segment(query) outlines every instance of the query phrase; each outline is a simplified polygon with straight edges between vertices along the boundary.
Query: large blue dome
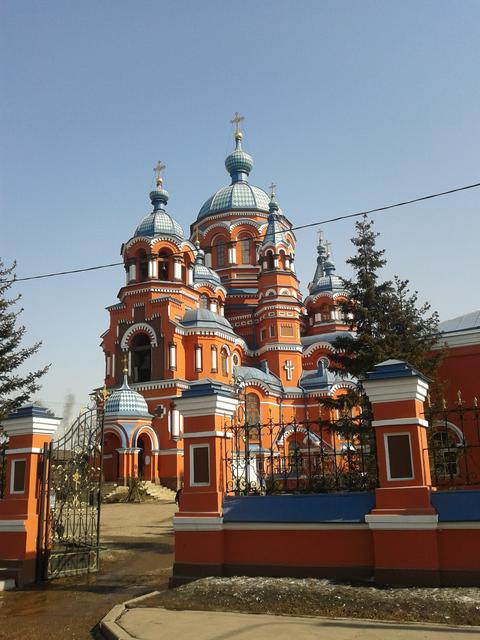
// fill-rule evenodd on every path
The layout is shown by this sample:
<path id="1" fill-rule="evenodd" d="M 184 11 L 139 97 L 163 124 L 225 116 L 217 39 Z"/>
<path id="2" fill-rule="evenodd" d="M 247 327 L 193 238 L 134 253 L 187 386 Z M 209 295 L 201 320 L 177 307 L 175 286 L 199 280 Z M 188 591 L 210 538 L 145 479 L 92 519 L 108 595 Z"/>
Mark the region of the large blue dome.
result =
<path id="1" fill-rule="evenodd" d="M 255 210 L 268 213 L 270 197 L 263 190 L 248 183 L 248 177 L 254 163 L 252 157 L 241 148 L 242 135 L 238 130 L 235 136 L 236 146 L 234 151 L 228 155 L 225 161 L 225 166 L 231 177 L 231 184 L 220 189 L 206 201 L 200 210 L 197 219 L 223 212 L 239 210 Z"/>
<path id="2" fill-rule="evenodd" d="M 161 187 L 161 184 L 149 194 L 154 208 L 152 212 L 143 218 L 134 233 L 134 237 L 154 237 L 158 235 L 170 236 L 181 242 L 185 239 L 183 229 L 179 223 L 166 212 L 165 207 L 169 196 L 167 191 Z"/>
<path id="3" fill-rule="evenodd" d="M 258 210 L 269 214 L 269 203 L 270 199 L 267 193 L 261 189 L 246 182 L 236 182 L 220 189 L 209 198 L 204 204 L 200 210 L 197 219 L 203 218 L 209 215 L 234 210 Z"/>

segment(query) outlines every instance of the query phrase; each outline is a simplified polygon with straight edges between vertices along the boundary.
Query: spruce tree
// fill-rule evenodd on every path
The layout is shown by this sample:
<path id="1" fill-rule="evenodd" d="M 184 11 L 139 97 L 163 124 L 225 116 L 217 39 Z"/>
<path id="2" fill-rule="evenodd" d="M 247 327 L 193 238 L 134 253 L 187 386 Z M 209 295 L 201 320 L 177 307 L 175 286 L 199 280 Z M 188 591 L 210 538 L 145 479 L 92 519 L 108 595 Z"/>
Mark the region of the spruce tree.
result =
<path id="1" fill-rule="evenodd" d="M 16 326 L 18 317 L 23 309 L 12 310 L 11 307 L 15 305 L 21 297 L 20 295 L 12 299 L 5 297 L 13 282 L 16 265 L 15 261 L 10 267 L 6 267 L 0 258 L 0 421 L 17 408 L 29 401 L 31 397 L 39 388 L 38 380 L 47 372 L 49 366 L 30 373 L 21 374 L 18 370 L 30 356 L 34 355 L 41 346 L 40 342 L 28 347 L 21 346 L 22 341 L 26 330 L 24 326 Z"/>
<path id="2" fill-rule="evenodd" d="M 353 267 L 354 275 L 351 279 L 342 279 L 347 299 L 341 306 L 353 335 L 339 336 L 334 343 L 336 353 L 331 355 L 332 368 L 344 375 L 349 374 L 359 380 L 378 363 L 390 359 L 404 360 L 429 377 L 434 377 L 442 356 L 442 351 L 431 352 L 439 338 L 438 327 L 439 318 L 437 312 L 430 314 L 430 304 L 418 305 L 418 294 L 409 290 L 408 281 L 395 276 L 394 280 L 381 281 L 380 272 L 385 265 L 384 250 L 379 250 L 376 246 L 377 233 L 373 231 L 373 222 L 365 218 L 355 224 L 357 234 L 352 240 L 357 253 L 346 261 Z"/>

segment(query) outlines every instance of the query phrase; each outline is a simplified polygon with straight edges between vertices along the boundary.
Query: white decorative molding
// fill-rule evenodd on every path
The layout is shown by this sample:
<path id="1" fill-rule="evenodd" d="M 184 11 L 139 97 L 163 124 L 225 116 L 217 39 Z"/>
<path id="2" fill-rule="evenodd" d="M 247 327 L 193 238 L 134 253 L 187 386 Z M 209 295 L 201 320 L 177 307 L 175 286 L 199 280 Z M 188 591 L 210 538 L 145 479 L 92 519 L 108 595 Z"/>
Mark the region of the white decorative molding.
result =
<path id="1" fill-rule="evenodd" d="M 233 438 L 233 434 L 229 432 L 219 431 L 205 431 L 203 432 L 183 433 L 183 439 L 194 439 L 199 438 L 216 437 L 225 438 L 230 439 L 228 438 Z"/>
<path id="2" fill-rule="evenodd" d="M 363 381 L 363 385 L 371 403 L 385 403 L 406 400 L 418 400 L 422 402 L 426 399 L 429 386 L 427 382 L 416 376 L 405 377 L 367 380 Z"/>
<path id="3" fill-rule="evenodd" d="M 37 435 L 47 435 L 52 436 L 57 430 L 61 422 L 62 418 L 53 417 L 24 416 L 26 417 L 14 417 L 4 419 L 2 423 L 5 433 L 10 436 L 36 434 Z"/>
<path id="4" fill-rule="evenodd" d="M 372 421 L 372 427 L 385 426 L 390 426 L 415 425 L 420 425 L 424 427 L 428 427 L 429 423 L 425 420 L 420 418 L 399 418 L 395 419 L 391 419 L 377 420 Z"/>
<path id="5" fill-rule="evenodd" d="M 331 352 L 335 352 L 334 347 L 329 343 L 321 340 L 321 335 L 319 335 L 319 341 L 313 343 L 306 348 L 303 352 L 303 357 L 306 358 L 308 357 L 318 349 L 324 349 Z"/>
<path id="6" fill-rule="evenodd" d="M 219 415 L 232 417 L 239 403 L 238 399 L 217 394 L 213 394 L 205 396 L 188 397 L 186 398 L 181 397 L 176 400 L 176 406 L 184 417 L 191 417 L 213 415 Z"/>
<path id="7" fill-rule="evenodd" d="M 15 532 L 26 532 L 26 527 L 25 520 L 0 520 L 0 533 Z"/>
<path id="8" fill-rule="evenodd" d="M 28 448 L 6 449 L 5 455 L 23 454 L 26 453 L 39 454 L 43 453 L 43 449 L 38 447 L 32 447 Z"/>
<path id="9" fill-rule="evenodd" d="M 223 522 L 223 517 L 185 517 L 173 516 L 173 525 L 174 531 L 217 531 L 222 530 Z"/>
<path id="10" fill-rule="evenodd" d="M 142 332 L 146 333 L 149 337 L 151 341 L 151 345 L 155 347 L 158 346 L 157 336 L 155 330 L 149 324 L 142 322 L 132 324 L 123 336 L 120 345 L 122 350 L 127 350 L 130 339 L 133 335 L 138 332 Z"/>
<path id="11" fill-rule="evenodd" d="M 369 528 L 373 530 L 430 530 L 438 528 L 438 514 L 426 515 L 414 515 L 390 514 L 386 515 L 366 514 L 365 519 Z"/>

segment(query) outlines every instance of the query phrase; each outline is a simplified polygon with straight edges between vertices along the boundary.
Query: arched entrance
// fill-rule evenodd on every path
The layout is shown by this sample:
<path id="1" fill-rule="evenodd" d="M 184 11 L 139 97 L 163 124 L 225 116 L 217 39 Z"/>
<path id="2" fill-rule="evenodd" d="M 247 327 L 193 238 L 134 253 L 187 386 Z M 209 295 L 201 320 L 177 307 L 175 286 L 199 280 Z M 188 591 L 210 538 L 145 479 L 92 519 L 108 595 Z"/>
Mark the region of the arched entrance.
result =
<path id="1" fill-rule="evenodd" d="M 104 436 L 103 468 L 103 476 L 105 482 L 116 482 L 119 478 L 119 454 L 117 449 L 122 447 L 122 444 L 119 435 L 115 432 L 111 430 L 106 430 Z"/>
<path id="2" fill-rule="evenodd" d="M 155 471 L 153 462 L 152 449 L 153 449 L 151 437 L 147 431 L 143 431 L 137 438 L 136 446 L 138 450 L 138 476 L 144 480 L 149 481 L 153 481 L 155 478 Z"/>

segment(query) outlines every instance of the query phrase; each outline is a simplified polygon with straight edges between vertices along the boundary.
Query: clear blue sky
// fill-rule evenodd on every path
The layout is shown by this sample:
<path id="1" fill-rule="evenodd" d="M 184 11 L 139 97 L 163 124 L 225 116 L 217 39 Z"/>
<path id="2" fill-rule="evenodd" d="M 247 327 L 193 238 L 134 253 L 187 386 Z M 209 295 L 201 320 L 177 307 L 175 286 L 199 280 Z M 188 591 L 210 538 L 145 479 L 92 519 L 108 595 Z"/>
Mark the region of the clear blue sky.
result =
<path id="1" fill-rule="evenodd" d="M 7 262 L 18 259 L 18 277 L 117 261 L 121 243 L 127 240 L 149 208 L 148 193 L 153 183 L 152 167 L 159 158 L 167 164 L 166 185 L 170 193 L 169 211 L 187 228 L 208 196 L 228 180 L 222 162 L 232 146 L 230 119 L 235 110 L 245 115 L 245 147 L 256 159 L 250 182 L 265 188 L 274 180 L 280 204 L 294 225 L 480 181 L 480 37 L 480 4 L 477 0 L 377 2 L 303 0 L 189 1 L 3 1 L 0 9 L 2 116 L 0 256 Z M 446 319 L 479 308 L 479 189 L 375 217 L 389 261 L 386 277 L 398 272 Z M 60 415 L 66 393 L 75 393 L 77 408 L 84 403 L 91 388 L 102 383 L 104 365 L 98 337 L 108 327 L 107 305 L 114 303 L 125 276 L 122 267 L 15 285 L 22 294 L 28 341 L 43 340 L 43 348 L 29 365 L 53 364 L 38 395 Z M 351 252 L 352 220 L 325 226 L 340 275 L 348 273 L 343 262 Z M 298 232 L 297 267 L 304 289 L 315 267 L 315 233 Z"/>

